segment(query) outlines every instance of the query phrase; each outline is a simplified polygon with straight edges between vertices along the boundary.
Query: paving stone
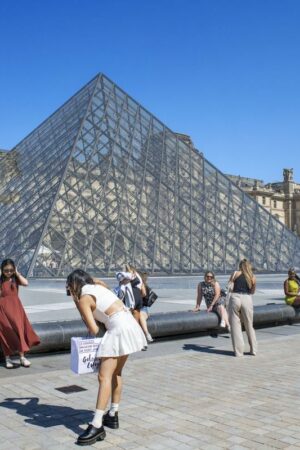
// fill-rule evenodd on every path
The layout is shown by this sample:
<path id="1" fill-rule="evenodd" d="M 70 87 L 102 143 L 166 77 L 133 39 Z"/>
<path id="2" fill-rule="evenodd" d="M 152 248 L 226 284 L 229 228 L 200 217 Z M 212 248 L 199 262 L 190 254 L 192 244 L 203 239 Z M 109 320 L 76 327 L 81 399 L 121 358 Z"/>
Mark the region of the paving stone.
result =
<path id="1" fill-rule="evenodd" d="M 256 358 L 245 357 L 241 361 L 226 355 L 192 351 L 184 351 L 129 361 L 124 370 L 124 391 L 120 411 L 120 430 L 107 430 L 107 437 L 104 441 L 95 443 L 91 448 L 115 450 L 124 449 L 181 450 L 202 449 L 206 450 L 229 449 L 235 450 L 252 449 L 281 449 L 288 450 L 300 448 L 300 428 L 299 424 L 300 408 L 300 373 L 299 346 L 294 334 L 281 336 L 273 333 L 270 339 L 260 341 L 260 355 Z M 38 356 L 35 360 L 36 372 L 33 376 L 30 371 L 17 372 L 9 377 L 0 378 L 1 450 L 53 450 L 75 449 L 77 437 L 92 417 L 98 388 L 97 376 L 74 376 L 67 367 L 51 372 L 44 370 L 38 372 L 39 360 Z M 68 395 L 58 392 L 54 388 L 74 383 L 87 388 L 87 391 Z M 220 342 L 222 350 L 230 350 L 230 340 Z M 287 371 L 289 375 L 289 385 L 285 383 Z M 153 380 L 159 380 L 154 385 Z"/>

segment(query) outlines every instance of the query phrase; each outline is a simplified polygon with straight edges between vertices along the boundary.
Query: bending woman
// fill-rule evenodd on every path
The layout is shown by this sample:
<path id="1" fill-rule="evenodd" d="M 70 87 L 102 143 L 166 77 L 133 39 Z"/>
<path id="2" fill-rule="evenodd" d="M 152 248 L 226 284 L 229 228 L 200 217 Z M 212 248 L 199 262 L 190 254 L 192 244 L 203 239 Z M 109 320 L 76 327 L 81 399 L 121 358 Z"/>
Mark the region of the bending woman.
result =
<path id="1" fill-rule="evenodd" d="M 78 437 L 77 444 L 82 445 L 91 445 L 99 440 L 103 440 L 106 434 L 103 425 L 114 429 L 119 427 L 118 410 L 122 388 L 122 370 L 127 360 L 129 354 L 139 351 L 146 345 L 146 340 L 140 327 L 131 314 L 113 292 L 94 280 L 90 275 L 82 270 L 76 269 L 68 277 L 66 286 L 72 296 L 76 306 L 80 313 L 90 333 L 95 336 L 99 331 L 98 321 L 104 324 L 107 330 L 103 337 L 96 356 L 102 359 L 99 370 L 99 388 L 94 419 L 83 434 Z M 111 406 L 109 411 L 104 415 L 110 396 L 111 398 Z"/>

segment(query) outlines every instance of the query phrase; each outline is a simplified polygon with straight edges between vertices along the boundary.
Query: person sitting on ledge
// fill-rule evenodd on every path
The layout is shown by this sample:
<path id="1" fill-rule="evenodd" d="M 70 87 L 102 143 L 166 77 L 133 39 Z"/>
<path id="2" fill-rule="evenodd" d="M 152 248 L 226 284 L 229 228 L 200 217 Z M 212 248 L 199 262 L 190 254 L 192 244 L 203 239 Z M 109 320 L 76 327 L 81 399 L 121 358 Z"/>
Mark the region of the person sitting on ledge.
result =
<path id="1" fill-rule="evenodd" d="M 225 308 L 225 300 L 222 296 L 221 289 L 219 284 L 215 278 L 215 274 L 211 271 L 207 271 L 204 276 L 204 280 L 198 284 L 197 290 L 197 294 L 196 307 L 191 311 L 196 312 L 200 311 L 200 307 L 203 296 L 206 303 L 207 312 L 217 312 L 221 319 L 220 327 L 225 328 L 225 326 L 230 333 L 230 328 L 228 316 L 227 312 Z"/>
<path id="2" fill-rule="evenodd" d="M 290 305 L 291 306 L 300 306 L 299 280 L 299 276 L 298 276 L 293 268 L 290 268 L 288 272 L 288 278 L 285 280 L 284 285 L 285 300 L 286 304 Z"/>

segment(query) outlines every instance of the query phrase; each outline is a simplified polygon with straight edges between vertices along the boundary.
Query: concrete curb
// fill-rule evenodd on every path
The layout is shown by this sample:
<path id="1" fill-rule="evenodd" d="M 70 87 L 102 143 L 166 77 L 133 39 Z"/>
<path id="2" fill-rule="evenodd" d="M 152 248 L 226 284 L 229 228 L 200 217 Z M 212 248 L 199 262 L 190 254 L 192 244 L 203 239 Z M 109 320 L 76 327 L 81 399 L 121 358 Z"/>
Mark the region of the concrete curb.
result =
<path id="1" fill-rule="evenodd" d="M 205 333 L 210 334 L 212 330 L 219 331 L 219 318 L 217 314 L 213 313 L 209 314 L 203 311 L 196 313 L 182 312 L 173 312 L 153 314 L 148 321 L 148 327 L 151 334 L 157 338 L 161 337 L 165 338 L 195 333 Z M 31 349 L 30 353 L 40 353 L 45 352 L 69 350 L 71 337 L 76 336 L 87 336 L 87 330 L 84 324 L 81 320 L 70 320 L 72 321 L 50 322 L 44 322 L 34 323 L 33 326 L 41 340 L 41 344 Z M 280 325 L 286 323 L 291 324 L 300 321 L 300 310 L 287 305 L 268 304 L 264 306 L 258 306 L 254 307 L 254 324 L 255 328 Z M 102 329 L 100 335 L 104 334 L 105 330 Z"/>

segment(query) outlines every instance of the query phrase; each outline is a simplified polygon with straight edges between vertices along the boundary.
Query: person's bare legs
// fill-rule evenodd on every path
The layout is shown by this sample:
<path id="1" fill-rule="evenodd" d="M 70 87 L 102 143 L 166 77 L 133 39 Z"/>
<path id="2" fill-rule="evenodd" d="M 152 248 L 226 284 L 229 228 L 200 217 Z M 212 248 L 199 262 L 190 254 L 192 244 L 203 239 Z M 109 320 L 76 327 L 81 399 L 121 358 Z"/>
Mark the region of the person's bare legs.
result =
<path id="1" fill-rule="evenodd" d="M 222 305 L 220 305 L 217 307 L 217 311 L 220 316 L 221 320 L 221 326 L 223 326 L 224 323 L 226 325 L 224 326 L 230 329 L 230 327 L 229 320 L 226 308 Z M 223 321 L 223 324 L 222 323 Z"/>
<path id="2" fill-rule="evenodd" d="M 136 310 L 133 310 L 132 312 L 133 316 L 138 323 L 140 323 L 140 311 Z"/>
<path id="3" fill-rule="evenodd" d="M 116 369 L 113 374 L 112 381 L 112 387 L 111 402 L 114 403 L 119 404 L 121 398 L 122 388 L 122 370 L 128 358 L 128 355 L 126 355 L 118 357 L 118 360 Z"/>
<path id="4" fill-rule="evenodd" d="M 230 327 L 228 315 L 226 308 L 225 309 L 224 305 L 219 305 L 218 310 L 219 313 L 221 317 L 221 320 L 224 320 L 226 327 Z"/>
<path id="5" fill-rule="evenodd" d="M 148 313 L 144 311 L 140 311 L 140 325 L 146 337 L 148 343 L 154 342 L 153 341 L 153 339 L 148 329 L 147 322 L 148 317 L 149 317 Z"/>
<path id="6" fill-rule="evenodd" d="M 112 378 L 118 364 L 118 357 L 102 357 L 101 360 L 101 364 L 99 370 L 98 378 L 99 382 L 99 386 L 95 412 L 94 417 L 91 423 L 88 427 L 78 438 L 77 443 L 80 445 L 91 445 L 98 440 L 102 440 L 106 437 L 106 433 L 103 427 L 103 418 L 106 407 L 112 391 Z"/>
<path id="7" fill-rule="evenodd" d="M 96 406 L 96 410 L 105 410 L 112 393 L 112 382 L 113 376 L 118 366 L 118 359 L 120 358 L 114 357 L 101 358 L 101 362 L 98 377 L 99 383 L 99 387 Z"/>
<path id="8" fill-rule="evenodd" d="M 300 296 L 297 296 L 293 302 L 292 306 L 300 306 Z"/>
<path id="9" fill-rule="evenodd" d="M 115 429 L 119 428 L 119 421 L 118 417 L 119 403 L 121 398 L 122 388 L 122 370 L 127 360 L 128 355 L 124 355 L 117 358 L 117 366 L 113 374 L 112 382 L 111 404 L 109 410 L 103 415 L 103 425 L 110 428 Z"/>
<path id="10" fill-rule="evenodd" d="M 145 335 L 147 336 L 149 333 L 147 325 L 148 314 L 143 311 L 140 311 L 140 325 Z"/>

